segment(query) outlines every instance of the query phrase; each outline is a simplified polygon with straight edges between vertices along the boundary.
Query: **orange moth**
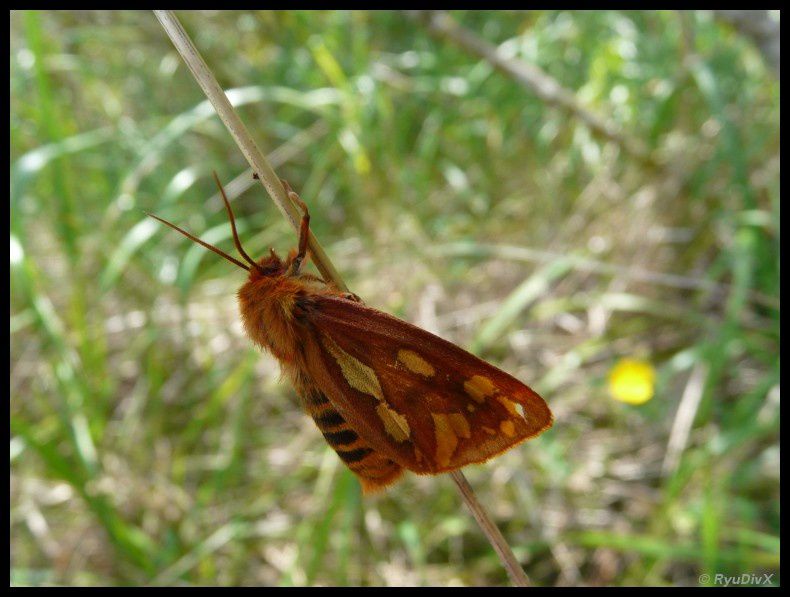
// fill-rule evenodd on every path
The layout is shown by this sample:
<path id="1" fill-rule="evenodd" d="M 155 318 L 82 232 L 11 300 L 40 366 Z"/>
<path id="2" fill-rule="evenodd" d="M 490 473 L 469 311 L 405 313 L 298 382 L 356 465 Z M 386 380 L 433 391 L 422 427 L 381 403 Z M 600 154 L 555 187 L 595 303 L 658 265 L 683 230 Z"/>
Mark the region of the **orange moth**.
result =
<path id="1" fill-rule="evenodd" d="M 273 251 L 256 262 L 243 249 L 236 230 L 232 209 L 215 173 L 229 217 L 235 245 L 246 264 L 153 214 L 148 214 L 248 272 L 247 280 L 238 291 L 238 303 L 244 328 L 251 341 L 277 358 L 304 406 L 331 447 L 358 478 L 365 493 L 377 491 L 396 481 L 406 469 L 419 474 L 438 474 L 485 461 L 549 428 L 554 420 L 548 406 L 538 394 L 517 379 L 438 336 L 363 304 L 359 298 L 301 270 L 307 251 L 310 216 L 307 207 L 283 180 L 288 195 L 303 211 L 297 248 L 284 261 Z"/>

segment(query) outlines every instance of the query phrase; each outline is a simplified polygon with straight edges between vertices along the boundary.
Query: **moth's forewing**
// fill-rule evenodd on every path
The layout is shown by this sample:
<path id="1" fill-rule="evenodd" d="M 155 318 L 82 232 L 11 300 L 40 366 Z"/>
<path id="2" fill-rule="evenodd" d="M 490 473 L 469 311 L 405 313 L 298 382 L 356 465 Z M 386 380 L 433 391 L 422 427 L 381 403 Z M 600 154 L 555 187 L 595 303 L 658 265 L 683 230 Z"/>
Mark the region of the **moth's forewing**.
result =
<path id="1" fill-rule="evenodd" d="M 367 443 L 402 466 L 417 473 L 441 473 L 484 461 L 527 439 L 534 437 L 552 425 L 552 414 L 543 399 L 527 386 L 506 373 L 438 336 L 360 303 L 332 296 L 314 296 L 306 308 L 307 332 L 314 336 L 304 344 L 309 372 L 347 422 Z"/>

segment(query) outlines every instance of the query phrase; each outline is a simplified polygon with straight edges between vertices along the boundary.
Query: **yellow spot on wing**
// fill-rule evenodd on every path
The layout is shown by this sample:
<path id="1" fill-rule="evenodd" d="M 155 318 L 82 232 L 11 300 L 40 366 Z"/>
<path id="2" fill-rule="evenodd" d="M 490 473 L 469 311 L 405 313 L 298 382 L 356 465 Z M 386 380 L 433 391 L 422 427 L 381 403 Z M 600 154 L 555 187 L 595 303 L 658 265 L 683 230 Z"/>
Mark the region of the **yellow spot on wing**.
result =
<path id="1" fill-rule="evenodd" d="M 421 375 L 427 378 L 433 377 L 435 375 L 435 371 L 432 365 L 417 353 L 410 350 L 402 349 L 398 351 L 397 359 L 408 369 L 414 373 Z"/>
<path id="2" fill-rule="evenodd" d="M 467 438 L 471 437 L 471 433 L 469 423 L 463 414 L 459 413 L 432 413 L 432 417 L 434 422 L 436 437 L 436 460 L 442 466 L 447 466 L 458 444 L 459 438 Z"/>
<path id="3" fill-rule="evenodd" d="M 470 427 L 468 422 L 462 413 L 451 413 L 446 417 L 448 417 L 450 425 L 457 436 L 464 438 L 468 438 L 471 437 Z"/>
<path id="4" fill-rule="evenodd" d="M 435 428 L 436 444 L 436 452 L 435 457 L 437 462 L 443 467 L 448 465 L 451 457 L 458 444 L 458 438 L 453 428 L 448 415 L 443 413 L 432 413 Z"/>
<path id="5" fill-rule="evenodd" d="M 473 376 L 464 383 L 464 389 L 469 396 L 477 402 L 482 404 L 486 398 L 491 396 L 497 391 L 493 383 L 489 378 L 479 375 Z"/>
<path id="6" fill-rule="evenodd" d="M 381 403 L 376 407 L 376 411 L 383 423 L 387 433 L 399 442 L 407 440 L 410 434 L 410 428 L 405 417 L 394 410 L 388 407 L 385 403 Z"/>
<path id="7" fill-rule="evenodd" d="M 514 402 L 503 396 L 496 396 L 496 398 L 508 411 L 512 415 L 516 417 L 520 417 L 521 413 L 517 410 L 517 406 Z"/>
<path id="8" fill-rule="evenodd" d="M 383 393 L 378 378 L 373 370 L 346 352 L 341 348 L 328 336 L 322 336 L 322 340 L 327 350 L 335 359 L 339 366 L 344 377 L 350 386 L 358 391 L 372 395 L 380 401 L 384 401 Z"/>
<path id="9" fill-rule="evenodd" d="M 503 433 L 509 437 L 513 437 L 515 434 L 515 426 L 512 420 L 505 420 L 500 423 L 500 428 Z"/>
<path id="10" fill-rule="evenodd" d="M 496 435 L 496 431 L 490 427 L 484 426 L 481 428 L 488 434 L 494 436 L 492 435 Z"/>

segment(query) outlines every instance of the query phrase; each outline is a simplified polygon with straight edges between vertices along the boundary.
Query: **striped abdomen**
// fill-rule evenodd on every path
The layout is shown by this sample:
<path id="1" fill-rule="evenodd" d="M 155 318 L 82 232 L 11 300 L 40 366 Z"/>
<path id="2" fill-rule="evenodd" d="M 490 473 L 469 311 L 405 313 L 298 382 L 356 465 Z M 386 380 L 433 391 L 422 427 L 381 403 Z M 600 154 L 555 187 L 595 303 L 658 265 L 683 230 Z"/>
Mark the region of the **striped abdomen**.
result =
<path id="1" fill-rule="evenodd" d="M 355 432 L 320 390 L 312 388 L 304 390 L 302 398 L 305 408 L 316 424 L 329 444 L 343 461 L 359 478 L 364 492 L 367 493 L 381 489 L 393 482 L 402 474 L 403 470 L 401 466 L 377 452 Z"/>

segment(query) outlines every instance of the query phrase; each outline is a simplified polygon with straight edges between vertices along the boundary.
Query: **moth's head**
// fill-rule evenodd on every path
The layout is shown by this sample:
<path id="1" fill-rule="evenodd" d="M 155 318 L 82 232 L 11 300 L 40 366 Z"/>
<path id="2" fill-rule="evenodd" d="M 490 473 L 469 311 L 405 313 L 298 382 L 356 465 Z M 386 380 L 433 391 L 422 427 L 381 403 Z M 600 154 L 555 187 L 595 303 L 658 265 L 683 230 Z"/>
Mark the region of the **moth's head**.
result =
<path id="1" fill-rule="evenodd" d="M 273 249 L 270 249 L 270 255 L 262 258 L 257 261 L 254 266 L 249 269 L 249 281 L 255 281 L 264 278 L 282 275 L 285 271 L 285 265 Z"/>

